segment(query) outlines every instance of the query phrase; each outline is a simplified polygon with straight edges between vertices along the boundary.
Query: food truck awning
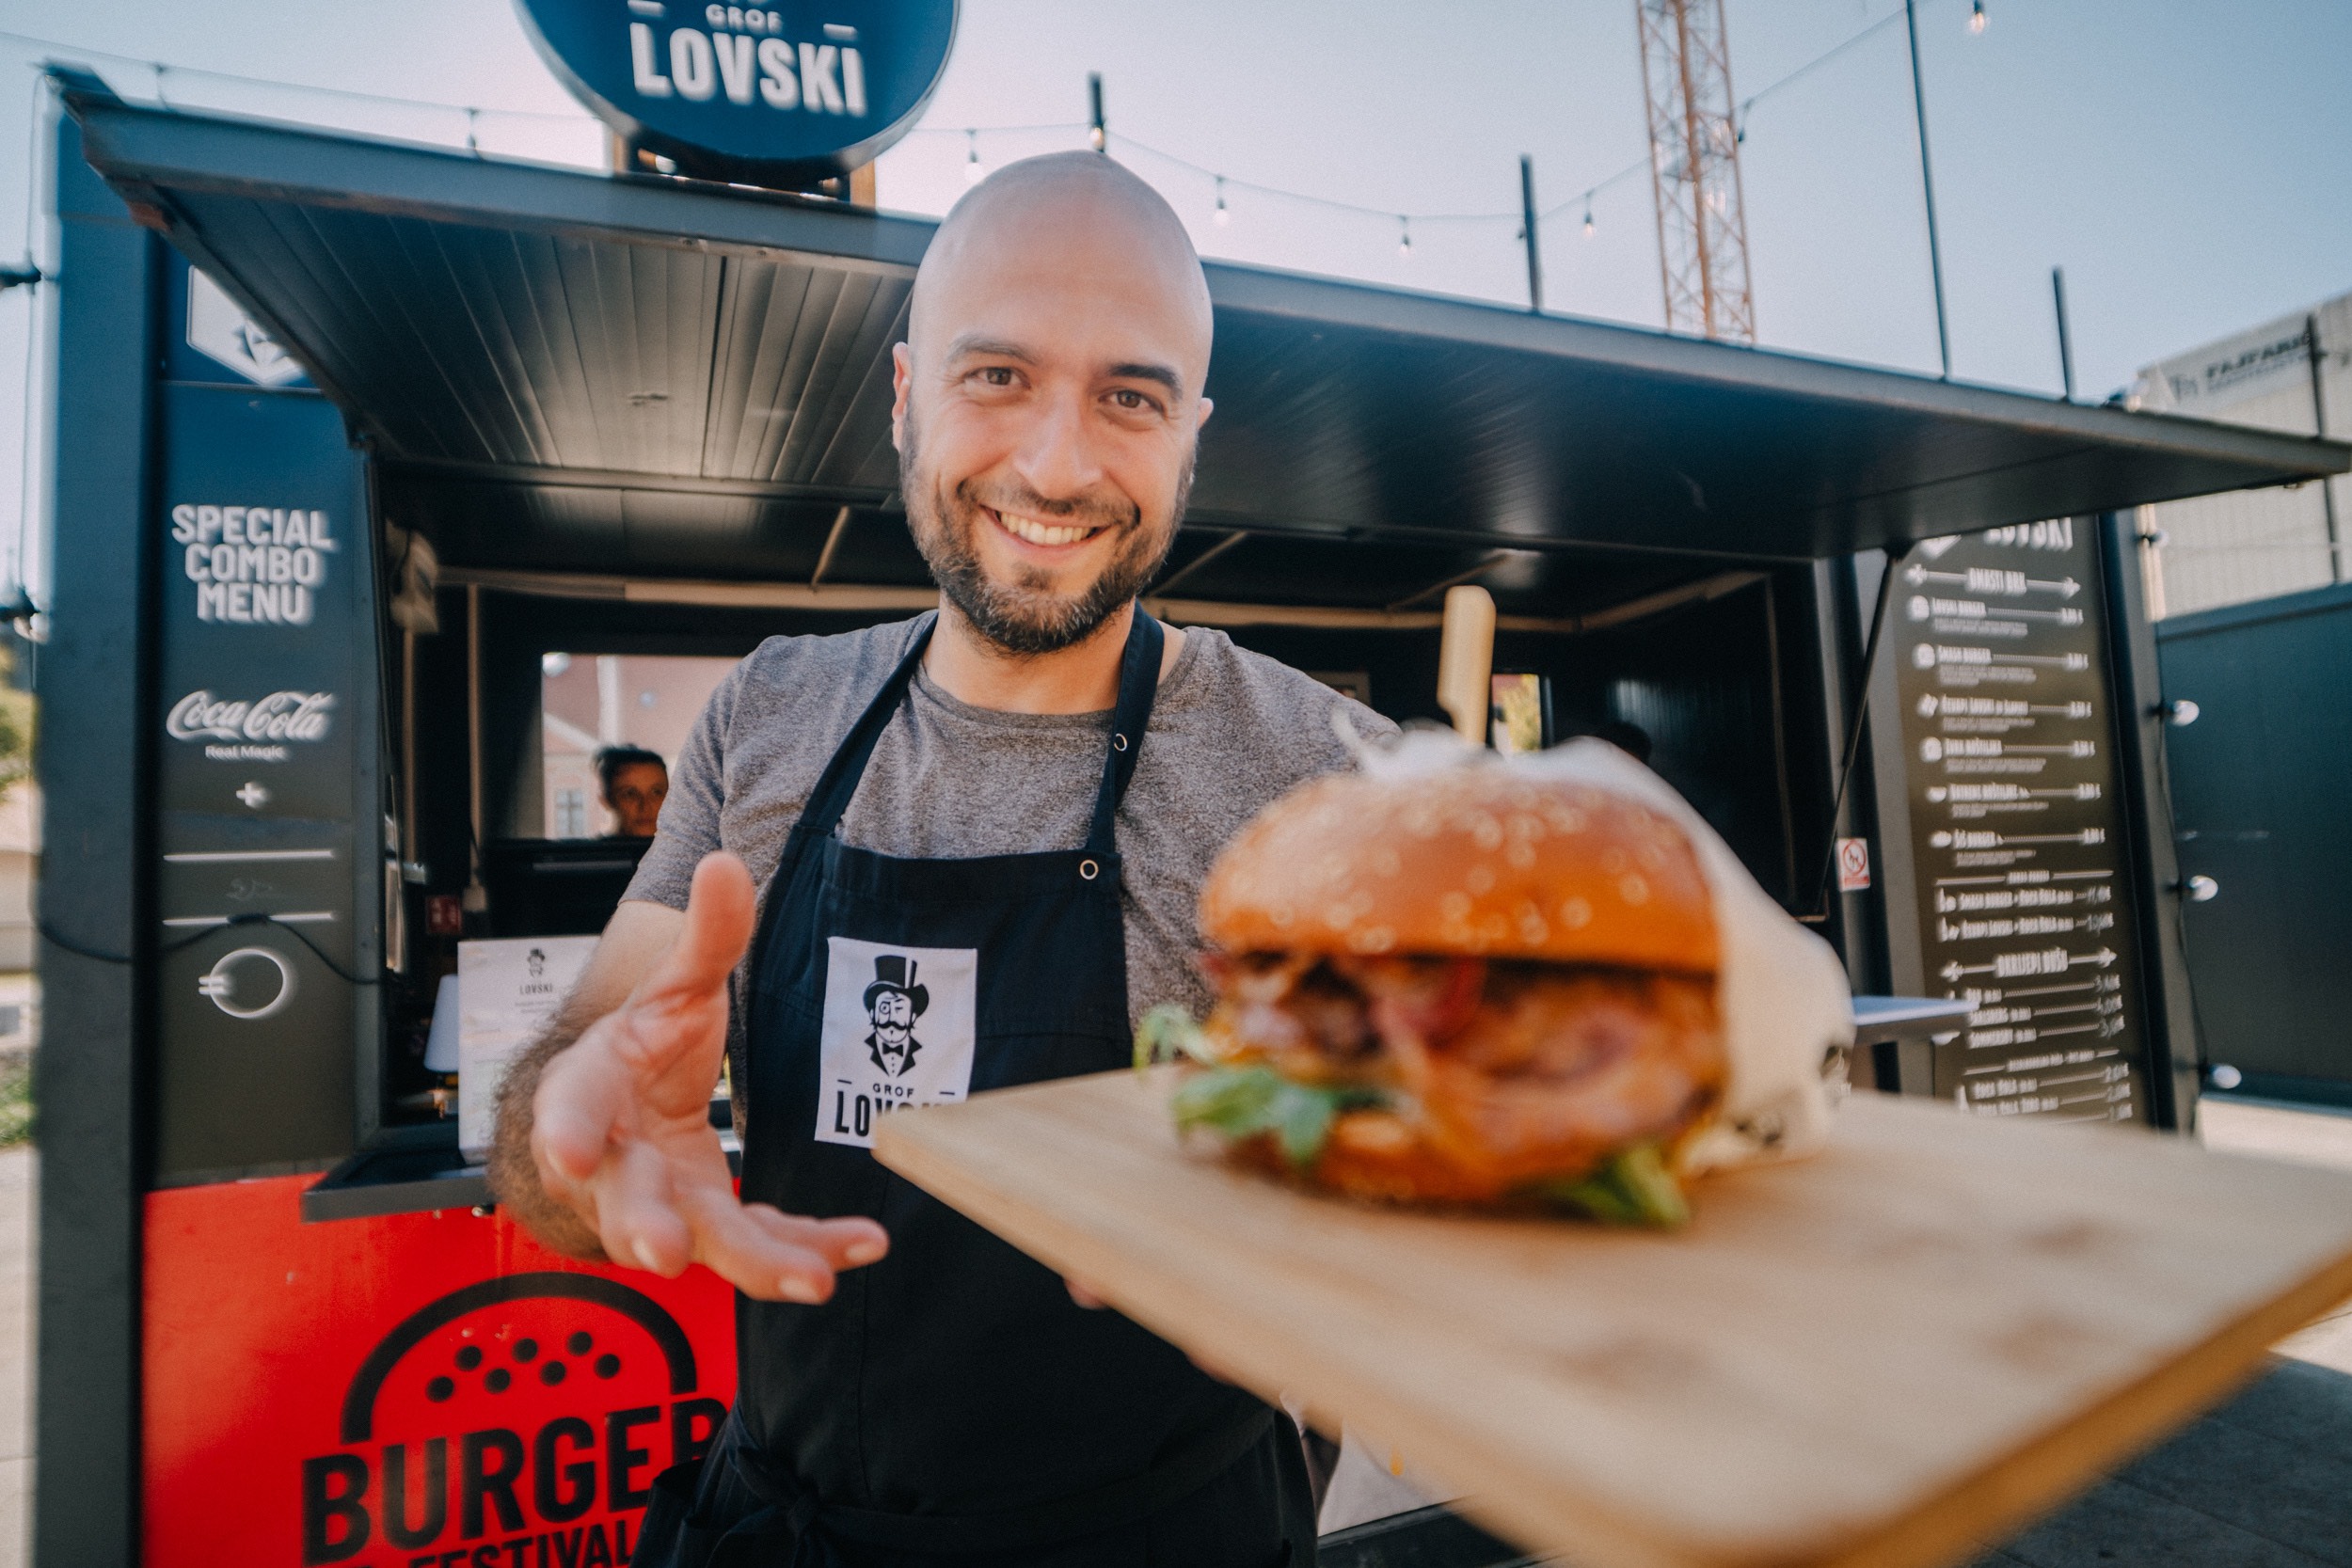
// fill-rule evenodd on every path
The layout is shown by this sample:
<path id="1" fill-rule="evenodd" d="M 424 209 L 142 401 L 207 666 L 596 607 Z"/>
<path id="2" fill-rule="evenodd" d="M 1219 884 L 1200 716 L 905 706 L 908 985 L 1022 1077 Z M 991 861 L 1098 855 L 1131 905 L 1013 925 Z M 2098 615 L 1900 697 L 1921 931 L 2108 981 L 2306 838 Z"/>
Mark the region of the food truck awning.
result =
<path id="1" fill-rule="evenodd" d="M 65 94 L 94 166 L 309 369 L 384 464 L 388 514 L 431 512 L 445 560 L 463 566 L 784 581 L 919 585 L 925 578 L 901 529 L 847 525 L 896 508 L 889 358 L 931 222 L 756 191 L 557 169 L 245 120 L 127 105 L 82 77 Z M 2344 444 L 2067 402 L 1548 314 L 1222 263 L 1209 265 L 1217 335 L 1197 489 L 1175 569 L 1184 594 L 1213 597 L 1238 552 L 1252 583 L 1283 582 L 1299 603 L 1427 606 L 1440 578 L 1484 571 L 1501 601 L 1562 610 L 1708 569 L 1699 557 L 1804 561 L 1913 538 L 2312 478 L 2352 466 Z"/>

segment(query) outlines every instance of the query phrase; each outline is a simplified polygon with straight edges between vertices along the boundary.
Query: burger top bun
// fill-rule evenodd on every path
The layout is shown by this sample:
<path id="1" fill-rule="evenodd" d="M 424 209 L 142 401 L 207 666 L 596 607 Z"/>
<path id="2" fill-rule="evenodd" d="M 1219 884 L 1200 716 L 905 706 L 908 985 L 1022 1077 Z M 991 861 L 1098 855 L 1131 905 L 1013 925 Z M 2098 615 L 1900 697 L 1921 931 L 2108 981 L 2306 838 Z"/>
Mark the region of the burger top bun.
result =
<path id="1" fill-rule="evenodd" d="M 1544 778 L 1500 766 L 1467 766 L 1405 776 L 1350 773 L 1316 779 L 1279 800 L 1239 833 L 1212 866 L 1200 899 L 1201 935 L 1228 952 L 1267 951 L 1489 957 L 1712 974 L 1719 964 L 1719 938 L 1708 883 L 1688 834 L 1671 816 L 1628 797 L 1581 781 Z"/>

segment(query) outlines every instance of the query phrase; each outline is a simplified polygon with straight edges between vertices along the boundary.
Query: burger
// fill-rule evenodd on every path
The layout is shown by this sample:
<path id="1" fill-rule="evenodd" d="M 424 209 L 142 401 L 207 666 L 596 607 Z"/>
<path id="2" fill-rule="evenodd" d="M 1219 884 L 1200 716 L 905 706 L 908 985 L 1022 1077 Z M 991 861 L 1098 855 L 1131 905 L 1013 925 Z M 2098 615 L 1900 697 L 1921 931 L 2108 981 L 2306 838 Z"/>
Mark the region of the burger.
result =
<path id="1" fill-rule="evenodd" d="M 1369 1200 L 1486 1207 L 1558 1207 L 1622 1224 L 1676 1225 L 1687 1218 L 1678 1158 L 1724 1101 L 1729 1069 L 1718 1003 L 1719 932 L 1708 884 L 1689 834 L 1661 810 L 1590 784 L 1490 763 L 1395 778 L 1359 773 L 1323 778 L 1285 796 L 1245 828 L 1213 865 L 1200 896 L 1200 922 L 1216 1004 L 1203 1022 L 1170 1007 L 1148 1014 L 1138 1037 L 1138 1061 L 1176 1053 L 1191 1064 L 1172 1101 L 1178 1125 L 1220 1141 L 1235 1158 L 1313 1187 Z"/>

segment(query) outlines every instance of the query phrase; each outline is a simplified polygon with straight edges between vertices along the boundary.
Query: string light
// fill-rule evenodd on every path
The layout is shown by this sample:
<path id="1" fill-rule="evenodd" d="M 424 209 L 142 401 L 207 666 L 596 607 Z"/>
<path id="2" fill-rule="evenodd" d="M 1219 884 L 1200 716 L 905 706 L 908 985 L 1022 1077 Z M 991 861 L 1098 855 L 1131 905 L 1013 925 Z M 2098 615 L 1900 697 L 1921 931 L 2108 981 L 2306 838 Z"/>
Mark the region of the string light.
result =
<path id="1" fill-rule="evenodd" d="M 1968 24 L 1971 34 L 1980 35 L 1985 30 L 1988 20 L 1982 0 L 1973 0 L 1972 10 Z"/>
<path id="2" fill-rule="evenodd" d="M 0 41 L 101 57 L 152 71 L 157 101 L 169 106 L 169 78 L 175 73 L 220 82 L 404 107 L 453 111 L 465 116 L 464 141 L 469 150 L 481 157 L 479 127 L 484 118 L 581 126 L 595 123 L 580 114 L 469 106 L 173 65 L 0 28 Z M 977 150 L 977 135 L 1037 135 L 1083 131 L 1089 147 L 1104 151 L 1109 137 L 1100 119 L 977 127 L 917 126 L 908 134 L 914 136 L 966 136 L 965 182 L 977 184 L 987 174 Z M 1745 140 L 1747 112 L 1760 102 L 1789 87 L 1901 20 L 1899 10 L 1867 25 L 1833 48 L 1748 98 L 1738 106 L 1737 137 Z M 1121 137 L 1129 148 L 1215 181 L 1214 224 L 1229 227 L 1228 177 L 1180 156 Z M 1238 183 L 1270 198 L 1369 216 L 1381 215 L 1378 209 L 1248 181 Z M 1598 193 L 1650 170 L 1650 160 L 1644 157 L 1582 193 L 1583 232 L 1589 240 L 1597 231 L 1592 201 Z M 1422 214 L 1426 221 L 1485 224 L 1516 220 L 1518 213 L 1445 213 Z M 1412 252 L 1409 214 L 1398 216 L 1400 256 L 1408 260 Z M 1968 27 L 1979 35 L 1989 23 L 1984 0 L 1973 0 Z M 1541 223 L 1574 208 L 1572 201 L 1536 214 Z"/>

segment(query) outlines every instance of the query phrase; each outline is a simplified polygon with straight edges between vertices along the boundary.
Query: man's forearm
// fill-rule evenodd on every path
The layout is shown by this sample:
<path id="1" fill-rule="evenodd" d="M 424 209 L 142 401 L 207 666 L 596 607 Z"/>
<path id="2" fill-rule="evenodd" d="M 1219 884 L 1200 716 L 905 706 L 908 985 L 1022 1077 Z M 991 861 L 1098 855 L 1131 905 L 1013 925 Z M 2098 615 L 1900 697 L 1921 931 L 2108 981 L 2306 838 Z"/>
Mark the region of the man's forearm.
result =
<path id="1" fill-rule="evenodd" d="M 547 1029 L 512 1065 L 500 1091 L 488 1176 L 493 1194 L 527 1229 L 552 1249 L 584 1260 L 604 1260 L 604 1252 L 593 1227 L 561 1197 L 545 1190 L 531 1146 L 536 1094 L 547 1064 L 574 1044 L 591 1025 L 620 1006 L 642 977 L 669 948 L 684 920 L 679 911 L 650 903 L 626 899 L 615 912 L 587 967 Z"/>
<path id="2" fill-rule="evenodd" d="M 568 1009 L 511 1065 L 499 1093 L 493 1143 L 487 1164 L 488 1183 L 496 1199 L 542 1243 L 565 1256 L 588 1261 L 607 1260 L 597 1235 L 576 1211 L 545 1189 L 531 1146 L 534 1100 L 545 1066 L 578 1038 L 594 1018 L 575 1018 Z"/>

